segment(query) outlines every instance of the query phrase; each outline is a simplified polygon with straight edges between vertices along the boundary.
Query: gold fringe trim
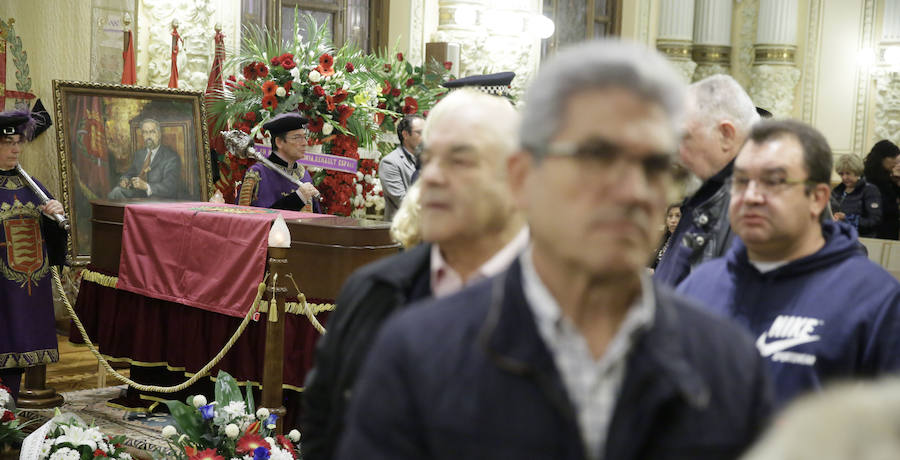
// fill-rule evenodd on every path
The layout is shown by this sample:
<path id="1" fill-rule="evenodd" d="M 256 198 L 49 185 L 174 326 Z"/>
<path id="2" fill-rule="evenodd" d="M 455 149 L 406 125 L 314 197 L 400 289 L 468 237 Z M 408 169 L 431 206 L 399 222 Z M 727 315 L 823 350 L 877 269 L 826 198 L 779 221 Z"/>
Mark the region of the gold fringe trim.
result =
<path id="1" fill-rule="evenodd" d="M 59 361 L 59 354 L 58 349 L 42 349 L 21 353 L 15 352 L 0 354 L 0 369 L 17 368 L 23 368 L 55 363 Z"/>
<path id="2" fill-rule="evenodd" d="M 308 305 L 313 315 L 317 315 L 323 312 L 331 312 L 335 310 L 335 304 L 325 303 L 318 304 L 314 303 L 298 302 L 287 302 L 285 306 L 285 312 L 297 315 L 306 315 L 305 305 Z M 110 288 L 117 288 L 118 277 L 106 275 L 86 269 L 81 272 L 84 280 Z M 258 311 L 265 314 L 268 310 L 269 301 L 261 300 Z"/>
<path id="3" fill-rule="evenodd" d="M 114 276 L 110 276 L 86 269 L 82 271 L 82 276 L 84 280 L 99 284 L 105 287 L 113 288 L 117 287 L 118 278 Z"/>

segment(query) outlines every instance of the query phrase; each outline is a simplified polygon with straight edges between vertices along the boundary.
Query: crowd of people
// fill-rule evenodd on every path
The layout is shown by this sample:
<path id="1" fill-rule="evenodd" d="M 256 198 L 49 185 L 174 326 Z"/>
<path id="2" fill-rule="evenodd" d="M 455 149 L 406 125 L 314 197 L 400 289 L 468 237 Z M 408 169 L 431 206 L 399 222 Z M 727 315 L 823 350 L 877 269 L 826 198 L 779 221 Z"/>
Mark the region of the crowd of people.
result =
<path id="1" fill-rule="evenodd" d="M 900 368 L 900 282 L 866 257 L 858 236 L 897 239 L 900 225 L 898 147 L 889 141 L 878 142 L 864 161 L 847 154 L 836 160 L 824 136 L 812 126 L 792 119 L 763 119 L 742 86 L 728 75 L 716 75 L 686 86 L 662 55 L 643 46 L 620 41 L 594 41 L 562 49 L 541 66 L 518 110 L 506 99 L 461 88 L 447 95 L 424 118 L 410 117 L 397 124 L 402 145 L 382 162 L 394 234 L 405 250 L 355 271 L 341 290 L 305 385 L 302 424 L 304 459 L 736 459 L 809 459 L 810 426 L 835 431 L 871 417 L 891 429 L 866 431 L 866 437 L 834 436 L 827 445 L 828 458 L 897 458 L 897 439 L 878 444 L 877 437 L 896 437 L 896 402 L 877 404 L 886 387 L 900 394 L 900 383 L 892 381 L 829 391 L 829 383 L 890 375 Z M 246 204 L 295 208 L 316 204 L 313 186 L 278 185 L 260 172 L 240 190 Z M 288 165 L 302 153 L 305 120 L 295 113 L 269 122 L 280 166 L 306 183 L 308 178 Z M 14 166 L 25 134 L 0 116 L 0 170 Z M 671 204 L 675 161 L 699 178 L 703 184 L 682 202 Z M 32 228 L 59 202 L 27 207 Z M 832 191 L 832 171 L 842 178 Z M 855 407 L 845 414 L 832 407 Z"/>

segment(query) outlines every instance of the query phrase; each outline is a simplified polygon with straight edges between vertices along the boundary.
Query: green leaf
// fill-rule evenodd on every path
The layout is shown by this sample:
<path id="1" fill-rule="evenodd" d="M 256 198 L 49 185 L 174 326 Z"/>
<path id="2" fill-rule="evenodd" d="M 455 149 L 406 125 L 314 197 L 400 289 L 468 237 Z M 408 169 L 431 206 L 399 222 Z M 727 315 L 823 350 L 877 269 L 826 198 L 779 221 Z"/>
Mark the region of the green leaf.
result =
<path id="1" fill-rule="evenodd" d="M 188 435 L 193 440 L 199 440 L 203 434 L 203 422 L 202 417 L 199 411 L 179 401 L 167 400 L 165 402 L 180 432 Z"/>
<path id="2" fill-rule="evenodd" d="M 215 384 L 215 399 L 220 408 L 228 406 L 231 402 L 243 400 L 240 390 L 234 378 L 229 374 L 223 370 L 220 370 L 217 376 Z"/>
<path id="3" fill-rule="evenodd" d="M 253 386 L 251 382 L 247 380 L 245 388 L 246 398 L 245 402 L 247 406 L 247 410 L 249 414 L 255 414 L 255 403 L 253 395 Z"/>

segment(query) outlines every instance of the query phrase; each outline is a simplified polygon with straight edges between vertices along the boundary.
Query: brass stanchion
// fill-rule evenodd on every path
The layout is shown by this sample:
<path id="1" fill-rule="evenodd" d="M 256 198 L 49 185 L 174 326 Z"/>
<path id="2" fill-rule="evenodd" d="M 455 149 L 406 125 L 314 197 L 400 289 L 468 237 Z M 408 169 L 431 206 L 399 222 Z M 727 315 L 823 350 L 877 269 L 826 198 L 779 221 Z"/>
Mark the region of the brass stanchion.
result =
<path id="1" fill-rule="evenodd" d="M 271 290 L 274 290 L 274 301 L 270 303 L 268 311 L 268 321 L 266 321 L 266 334 L 262 396 L 262 405 L 278 416 L 276 434 L 283 434 L 283 418 L 286 412 L 283 402 L 283 398 L 284 338 L 285 303 L 287 288 L 278 286 L 279 281 L 286 287 L 287 263 L 287 248 L 269 247 L 268 252 L 268 262 L 271 275 Z"/>

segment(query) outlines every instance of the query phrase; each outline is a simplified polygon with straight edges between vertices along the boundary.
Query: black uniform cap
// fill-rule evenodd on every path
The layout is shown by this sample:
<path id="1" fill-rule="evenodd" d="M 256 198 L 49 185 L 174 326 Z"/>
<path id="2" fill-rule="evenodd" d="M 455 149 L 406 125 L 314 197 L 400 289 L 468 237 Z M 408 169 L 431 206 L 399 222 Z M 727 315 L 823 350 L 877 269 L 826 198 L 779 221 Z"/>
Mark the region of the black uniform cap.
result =
<path id="1" fill-rule="evenodd" d="M 263 124 L 263 129 L 267 130 L 272 136 L 276 136 L 286 132 L 304 128 L 308 121 L 306 118 L 295 112 L 289 112 L 287 113 L 279 114 Z"/>

